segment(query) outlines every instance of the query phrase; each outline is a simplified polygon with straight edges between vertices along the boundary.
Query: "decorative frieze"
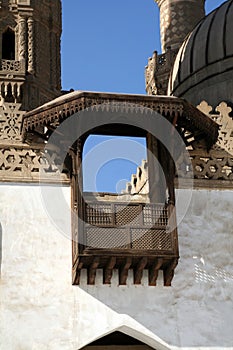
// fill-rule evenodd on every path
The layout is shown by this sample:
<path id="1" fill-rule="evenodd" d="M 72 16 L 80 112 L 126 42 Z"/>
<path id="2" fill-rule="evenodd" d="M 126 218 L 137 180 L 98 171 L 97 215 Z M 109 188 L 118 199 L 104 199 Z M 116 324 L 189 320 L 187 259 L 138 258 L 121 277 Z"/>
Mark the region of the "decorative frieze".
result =
<path id="1" fill-rule="evenodd" d="M 0 154 L 0 178 L 2 182 L 34 182 L 65 183 L 69 183 L 68 170 L 65 170 L 59 159 L 59 156 L 54 151 L 50 153 L 46 152 L 46 157 L 44 153 L 44 145 L 31 147 L 25 144 L 5 145 L 7 144 L 1 145 Z"/>

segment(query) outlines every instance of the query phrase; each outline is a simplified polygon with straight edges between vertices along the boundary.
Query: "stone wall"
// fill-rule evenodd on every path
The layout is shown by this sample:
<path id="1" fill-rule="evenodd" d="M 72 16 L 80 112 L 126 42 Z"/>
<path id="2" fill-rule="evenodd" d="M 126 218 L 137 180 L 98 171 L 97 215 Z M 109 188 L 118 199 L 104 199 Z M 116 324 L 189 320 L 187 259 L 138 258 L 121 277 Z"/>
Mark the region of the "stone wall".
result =
<path id="1" fill-rule="evenodd" d="M 232 191 L 204 190 L 194 190 L 188 211 L 179 204 L 178 219 L 182 219 L 179 228 L 180 261 L 176 270 L 172 287 L 163 287 L 163 282 L 160 274 L 157 287 L 149 287 L 145 272 L 141 285 L 133 285 L 133 276 L 130 275 L 126 286 L 118 286 L 118 277 L 116 272 L 110 286 L 102 285 L 102 271 L 98 270 L 95 286 L 87 285 L 85 270 L 82 274 L 80 286 L 71 286 L 71 255 L 69 203 L 70 199 L 70 187 L 65 187 L 3 184 L 0 191 L 1 243 L 2 250 L 0 287 L 1 291 L 0 325 L 1 350 L 76 350 L 90 342 L 115 330 L 119 330 L 136 337 L 157 350 L 168 349 L 233 349 L 232 328 L 233 287 L 232 258 L 233 243 L 232 212 L 233 200 Z M 187 197 L 187 190 L 181 190 L 176 194 L 182 204 L 182 198 Z M 58 205 L 56 190 L 63 196 L 63 203 Z M 160 338 L 167 342 L 169 346 L 162 342 Z"/>

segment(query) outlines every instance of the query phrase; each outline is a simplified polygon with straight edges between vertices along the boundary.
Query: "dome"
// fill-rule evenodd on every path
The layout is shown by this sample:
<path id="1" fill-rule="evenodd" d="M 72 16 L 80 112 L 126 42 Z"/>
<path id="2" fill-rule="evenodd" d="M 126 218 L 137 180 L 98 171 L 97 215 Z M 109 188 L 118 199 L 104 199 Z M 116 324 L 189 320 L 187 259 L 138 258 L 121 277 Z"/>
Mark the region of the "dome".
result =
<path id="1" fill-rule="evenodd" d="M 168 87 L 168 95 L 172 95 L 184 98 L 193 104 L 198 105 L 202 100 L 206 100 L 210 105 L 215 106 L 220 102 L 225 101 L 229 103 L 233 103 L 233 41 L 232 37 L 233 29 L 233 0 L 228 0 L 198 23 L 194 30 L 187 36 L 176 57 L 171 74 Z"/>

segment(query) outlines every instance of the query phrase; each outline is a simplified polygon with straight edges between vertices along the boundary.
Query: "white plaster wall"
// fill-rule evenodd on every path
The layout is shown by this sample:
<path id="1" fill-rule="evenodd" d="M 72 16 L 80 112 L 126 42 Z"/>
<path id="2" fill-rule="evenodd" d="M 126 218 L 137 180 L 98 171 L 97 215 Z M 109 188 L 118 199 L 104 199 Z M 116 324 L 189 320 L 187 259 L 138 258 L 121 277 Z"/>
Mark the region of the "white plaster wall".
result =
<path id="1" fill-rule="evenodd" d="M 39 186 L 29 185 L 22 186 L 5 184 L 0 186 L 0 217 L 2 229 L 2 249 L 0 291 L 0 350 L 69 350 L 78 349 L 94 339 L 117 329 L 140 338 L 158 350 L 169 348 L 157 338 L 157 336 L 170 344 L 170 348 L 195 349 L 233 349 L 233 233 L 232 218 L 233 196 L 231 191 L 193 191 L 192 200 L 188 212 L 179 226 L 180 261 L 171 287 L 162 287 L 162 276 L 160 276 L 157 287 L 148 287 L 145 272 L 142 286 L 134 286 L 130 277 L 127 286 L 118 286 L 116 273 L 111 286 L 102 286 L 102 272 L 98 272 L 95 286 L 87 286 L 84 270 L 79 287 L 71 285 L 71 243 L 69 239 L 70 216 L 66 210 L 58 207 L 58 202 L 53 193 L 49 192 L 56 211 L 54 221 L 49 218 L 46 206 L 41 197 L 41 190 Z M 70 188 L 63 188 L 64 198 L 69 204 Z M 66 227 L 67 232 L 66 236 L 60 232 L 57 223 Z M 182 190 L 178 194 L 186 196 L 186 191 Z"/>

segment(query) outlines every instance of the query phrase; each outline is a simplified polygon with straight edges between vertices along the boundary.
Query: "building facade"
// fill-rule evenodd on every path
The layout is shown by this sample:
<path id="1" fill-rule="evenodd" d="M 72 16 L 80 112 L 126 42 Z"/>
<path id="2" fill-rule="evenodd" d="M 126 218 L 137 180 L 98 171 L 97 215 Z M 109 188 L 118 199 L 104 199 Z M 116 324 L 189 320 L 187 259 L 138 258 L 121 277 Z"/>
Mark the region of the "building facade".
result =
<path id="1" fill-rule="evenodd" d="M 57 0 L 1 0 L 0 5 L 0 82 L 1 86 L 0 133 L 0 218 L 0 342 L 2 350 L 113 349 L 155 349 L 159 350 L 178 349 L 233 349 L 232 325 L 233 287 L 232 259 L 233 239 L 232 217 L 233 193 L 232 177 L 233 169 L 232 74 L 231 31 L 233 11 L 232 1 L 228 1 L 204 18 L 204 1 L 156 0 L 161 10 L 161 34 L 163 46 L 163 56 L 153 55 L 146 71 L 147 95 L 129 95 L 75 91 L 68 94 L 61 93 L 60 75 L 61 2 Z M 146 137 L 148 155 L 124 193 L 117 195 L 106 193 L 85 193 L 83 186 L 83 149 L 88 136 L 94 134 Z"/>

